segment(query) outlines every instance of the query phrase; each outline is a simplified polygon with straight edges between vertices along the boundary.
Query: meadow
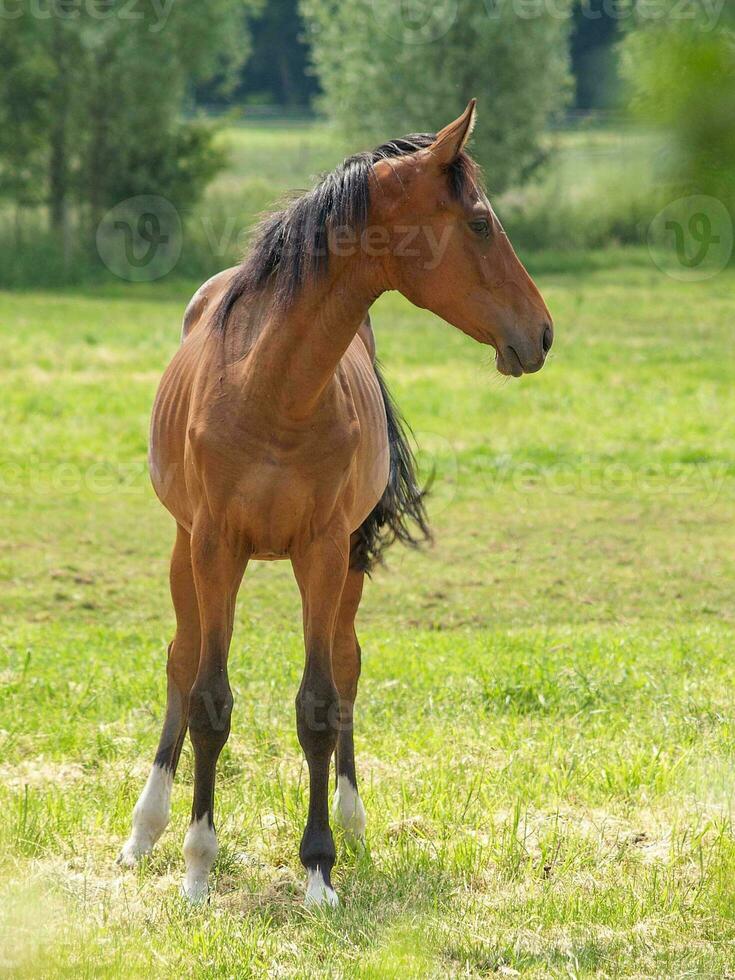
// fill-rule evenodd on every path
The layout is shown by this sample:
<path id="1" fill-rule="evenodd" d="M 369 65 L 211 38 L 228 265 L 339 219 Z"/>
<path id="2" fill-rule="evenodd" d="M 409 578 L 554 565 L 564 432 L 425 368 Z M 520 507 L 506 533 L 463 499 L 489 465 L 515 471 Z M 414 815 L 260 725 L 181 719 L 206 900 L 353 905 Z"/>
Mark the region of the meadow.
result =
<path id="1" fill-rule="evenodd" d="M 178 895 L 182 843 L 191 802 L 191 751 L 185 748 L 174 794 L 173 818 L 154 855 L 136 872 L 121 872 L 114 863 L 154 750 L 163 708 L 165 650 L 174 624 L 166 581 L 173 526 L 149 487 L 145 463 L 148 414 L 159 375 L 176 348 L 182 310 L 198 282 L 180 280 L 1 293 L 0 510 L 0 972 L 13 977 L 105 976 L 290 977 L 735 977 L 735 840 L 733 836 L 735 640 L 735 365 L 731 353 L 735 271 L 698 283 L 676 282 L 657 269 L 644 249 L 613 249 L 574 257 L 527 256 L 557 323 L 554 351 L 542 373 L 512 382 L 495 375 L 490 355 L 453 329 L 392 295 L 378 301 L 373 318 L 386 375 L 413 430 L 422 471 L 434 474 L 429 509 L 437 541 L 422 554 L 395 549 L 369 583 L 358 624 L 365 659 L 356 714 L 357 765 L 368 816 L 368 849 L 355 856 L 339 838 L 335 881 L 342 903 L 337 911 L 306 911 L 297 850 L 306 810 L 306 774 L 296 736 L 293 702 L 303 661 L 298 592 L 286 563 L 251 565 L 241 591 L 229 670 L 235 701 L 232 735 L 219 763 L 217 820 L 220 844 L 210 905 L 191 910 Z"/>

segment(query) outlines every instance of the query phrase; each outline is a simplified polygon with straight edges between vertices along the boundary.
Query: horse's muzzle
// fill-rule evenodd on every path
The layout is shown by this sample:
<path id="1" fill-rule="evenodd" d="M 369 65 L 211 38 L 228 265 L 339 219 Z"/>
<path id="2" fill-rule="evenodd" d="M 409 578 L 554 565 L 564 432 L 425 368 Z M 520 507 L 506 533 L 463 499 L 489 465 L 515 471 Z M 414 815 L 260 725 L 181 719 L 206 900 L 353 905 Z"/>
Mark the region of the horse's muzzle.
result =
<path id="1" fill-rule="evenodd" d="M 553 342 L 553 329 L 550 322 L 545 322 L 540 333 L 540 337 L 538 343 L 532 343 L 524 338 L 515 339 L 512 344 L 506 344 L 498 349 L 496 357 L 496 365 L 499 372 L 507 376 L 519 377 L 524 374 L 530 374 L 538 372 L 543 366 Z"/>

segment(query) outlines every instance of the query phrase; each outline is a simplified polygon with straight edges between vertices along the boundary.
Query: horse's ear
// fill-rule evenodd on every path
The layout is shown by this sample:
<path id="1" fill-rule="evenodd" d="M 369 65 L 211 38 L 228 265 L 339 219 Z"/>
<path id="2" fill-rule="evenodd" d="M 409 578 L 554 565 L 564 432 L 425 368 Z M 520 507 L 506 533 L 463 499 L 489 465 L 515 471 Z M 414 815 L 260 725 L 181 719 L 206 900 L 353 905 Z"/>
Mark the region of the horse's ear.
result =
<path id="1" fill-rule="evenodd" d="M 437 135 L 435 140 L 428 149 L 435 160 L 443 166 L 447 166 L 453 162 L 464 148 L 472 134 L 476 119 L 476 101 L 473 97 L 461 116 L 442 129 Z"/>

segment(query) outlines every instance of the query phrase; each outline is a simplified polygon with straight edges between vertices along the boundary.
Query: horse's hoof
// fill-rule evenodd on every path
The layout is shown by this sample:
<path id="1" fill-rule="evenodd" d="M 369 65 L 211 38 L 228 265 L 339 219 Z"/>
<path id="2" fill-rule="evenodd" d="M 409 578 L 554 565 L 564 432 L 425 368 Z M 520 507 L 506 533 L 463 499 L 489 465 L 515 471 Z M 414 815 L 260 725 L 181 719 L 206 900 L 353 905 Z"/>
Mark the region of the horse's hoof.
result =
<path id="1" fill-rule="evenodd" d="M 305 905 L 312 908 L 319 907 L 335 907 L 339 905 L 339 900 L 337 895 L 333 888 L 325 882 L 322 872 L 317 868 L 308 871 L 305 901 Z"/>
<path id="2" fill-rule="evenodd" d="M 194 906 L 203 905 L 207 903 L 209 899 L 208 881 L 200 879 L 190 879 L 187 877 L 182 884 L 181 893 L 183 897 L 189 904 Z"/>
<path id="3" fill-rule="evenodd" d="M 146 855 L 150 854 L 152 848 L 144 846 L 130 838 L 123 846 L 116 859 L 116 864 L 123 868 L 135 868 Z"/>
<path id="4" fill-rule="evenodd" d="M 332 810 L 333 822 L 342 829 L 346 842 L 350 848 L 362 854 L 365 848 L 366 813 L 361 798 L 346 776 L 340 776 L 338 780 L 338 787 L 333 799 Z"/>
<path id="5" fill-rule="evenodd" d="M 188 829 L 184 841 L 183 850 L 186 866 L 186 871 L 182 888 L 183 894 L 191 904 L 197 905 L 206 902 L 209 893 L 208 886 L 209 873 L 216 857 L 218 849 L 215 831 L 206 814 L 200 818 L 193 820 Z"/>

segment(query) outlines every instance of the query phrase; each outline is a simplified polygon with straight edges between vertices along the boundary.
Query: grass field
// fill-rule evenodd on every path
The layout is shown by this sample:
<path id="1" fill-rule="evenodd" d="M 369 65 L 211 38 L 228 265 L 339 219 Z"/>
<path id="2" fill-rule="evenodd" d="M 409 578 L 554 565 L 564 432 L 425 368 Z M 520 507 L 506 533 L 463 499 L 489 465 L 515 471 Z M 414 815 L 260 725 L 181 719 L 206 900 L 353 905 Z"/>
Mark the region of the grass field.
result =
<path id="1" fill-rule="evenodd" d="M 306 774 L 295 734 L 293 702 L 302 664 L 297 590 L 284 564 L 251 566 L 243 586 L 230 661 L 236 706 L 232 736 L 221 760 L 217 812 L 221 848 L 210 907 L 191 911 L 180 900 L 181 846 L 191 800 L 191 752 L 185 748 L 169 831 L 140 873 L 121 873 L 113 864 L 153 752 L 163 705 L 165 647 L 173 627 L 166 577 L 173 526 L 149 489 L 145 468 L 147 417 L 159 373 L 175 349 L 181 312 L 194 283 L 104 287 L 86 292 L 2 294 L 0 575 L 0 970 L 11 976 L 353 976 L 366 977 L 524 976 L 735 977 L 735 840 L 733 836 L 735 491 L 735 365 L 731 354 L 735 274 L 692 286 L 671 281 L 637 253 L 620 254 L 582 270 L 539 277 L 558 329 L 553 356 L 542 374 L 510 383 L 493 374 L 490 357 L 457 332 L 391 296 L 379 302 L 374 319 L 387 375 L 417 437 L 423 467 L 437 469 L 431 511 L 438 541 L 425 555 L 394 551 L 368 588 L 359 625 L 365 657 L 356 728 L 358 768 L 368 815 L 369 853 L 352 857 L 339 842 L 335 881 L 343 903 L 334 914 L 305 912 L 297 850 L 306 808 Z"/>

